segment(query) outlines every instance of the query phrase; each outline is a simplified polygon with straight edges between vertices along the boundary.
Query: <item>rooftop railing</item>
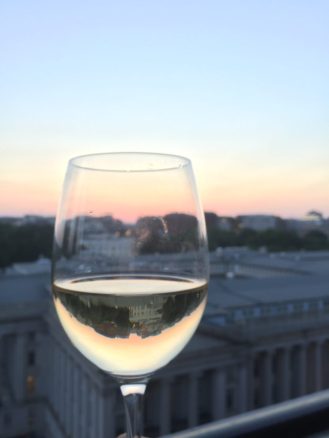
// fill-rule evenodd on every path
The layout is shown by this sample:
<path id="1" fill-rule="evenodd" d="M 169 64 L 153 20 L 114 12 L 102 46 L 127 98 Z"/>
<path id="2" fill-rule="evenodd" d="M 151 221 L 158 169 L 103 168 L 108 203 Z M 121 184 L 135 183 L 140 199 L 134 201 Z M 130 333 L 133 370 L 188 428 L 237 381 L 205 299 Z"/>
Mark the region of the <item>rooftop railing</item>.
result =
<path id="1" fill-rule="evenodd" d="M 164 438 L 234 438 L 240 437 L 247 438 L 263 438 L 292 437 L 297 438 L 306 437 L 310 437 L 317 433 L 329 431 L 329 390 L 325 390 L 316 393 L 246 413 L 223 420 L 214 422 L 163 437 Z M 323 436 L 329 436 L 329 433 Z"/>

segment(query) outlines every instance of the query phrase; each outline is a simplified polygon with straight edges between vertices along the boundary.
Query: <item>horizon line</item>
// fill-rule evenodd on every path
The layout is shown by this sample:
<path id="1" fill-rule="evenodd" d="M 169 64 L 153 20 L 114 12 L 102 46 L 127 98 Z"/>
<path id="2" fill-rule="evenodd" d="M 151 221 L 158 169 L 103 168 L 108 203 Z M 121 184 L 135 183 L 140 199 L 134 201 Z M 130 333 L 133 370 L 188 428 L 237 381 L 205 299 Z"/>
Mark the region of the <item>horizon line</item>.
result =
<path id="1" fill-rule="evenodd" d="M 228 218 L 236 218 L 242 216 L 262 216 L 275 217 L 285 219 L 296 219 L 300 218 L 305 217 L 312 212 L 316 212 L 322 215 L 324 219 L 329 219 L 329 216 L 322 212 L 315 209 L 310 209 L 302 216 L 282 216 L 278 214 L 262 212 L 252 213 L 241 213 L 233 215 L 222 215 L 215 211 L 209 210 L 204 210 L 204 214 L 210 214 L 208 213 L 214 214 L 219 217 Z M 20 219 L 31 216 L 33 217 L 48 218 L 52 218 L 56 219 L 56 214 L 47 214 L 33 213 L 29 213 L 18 215 L 4 214 L 0 213 L 0 219 Z M 104 217 L 112 217 L 115 219 L 119 219 L 114 216 L 110 214 L 105 214 L 101 216 L 98 216 L 99 218 Z M 182 212 L 171 212 L 174 213 L 184 213 Z"/>

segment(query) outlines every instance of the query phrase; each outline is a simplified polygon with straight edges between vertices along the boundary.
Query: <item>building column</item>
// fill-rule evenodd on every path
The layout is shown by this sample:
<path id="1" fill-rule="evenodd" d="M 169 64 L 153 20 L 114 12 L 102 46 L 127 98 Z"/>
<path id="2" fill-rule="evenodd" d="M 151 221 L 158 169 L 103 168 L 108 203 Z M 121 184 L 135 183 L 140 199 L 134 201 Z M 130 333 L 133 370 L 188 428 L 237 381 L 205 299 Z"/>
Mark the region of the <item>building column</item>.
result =
<path id="1" fill-rule="evenodd" d="M 86 412 L 84 424 L 84 434 L 85 438 L 89 438 L 93 436 L 94 436 L 92 431 L 93 421 L 93 408 L 92 404 L 93 398 L 93 383 L 90 378 L 88 374 L 85 374 L 84 377 L 85 382 L 84 386 L 85 390 L 84 395 L 85 401 L 84 405 Z"/>
<path id="2" fill-rule="evenodd" d="M 71 357 L 69 356 L 66 358 L 68 359 L 67 380 L 67 388 L 68 394 L 67 398 L 68 402 L 67 417 L 67 422 L 68 432 L 69 436 L 72 435 L 73 429 L 73 405 L 74 377 L 74 362 L 73 362 Z"/>
<path id="3" fill-rule="evenodd" d="M 290 351 L 288 346 L 284 348 L 280 349 L 279 355 L 278 372 L 278 381 L 279 389 L 278 387 L 279 397 L 279 402 L 284 401 L 289 399 L 290 397 Z"/>
<path id="4" fill-rule="evenodd" d="M 187 377 L 189 378 L 188 391 L 188 427 L 191 428 L 198 425 L 199 415 L 198 403 L 199 401 L 199 373 L 193 372 Z"/>
<path id="5" fill-rule="evenodd" d="M 221 368 L 214 371 L 212 377 L 212 407 L 211 405 L 212 413 L 212 418 L 214 421 L 220 419 L 225 418 L 226 414 L 226 374 L 225 369 Z"/>
<path id="6" fill-rule="evenodd" d="M 46 360 L 49 361 L 49 369 L 51 370 L 50 377 L 50 382 L 48 390 L 49 398 L 51 401 L 51 406 L 55 412 L 56 408 L 56 396 L 55 392 L 56 382 L 56 374 L 55 376 L 56 368 L 56 362 L 55 364 L 56 358 L 56 346 L 55 341 L 53 346 L 54 347 L 49 349 L 49 358 Z"/>
<path id="7" fill-rule="evenodd" d="M 81 411 L 80 407 L 81 401 L 81 391 L 80 393 L 81 385 L 81 380 L 80 376 L 81 374 L 80 370 L 76 364 L 74 369 L 73 384 L 73 402 L 72 400 L 73 408 L 73 437 L 79 437 L 80 427 L 79 428 L 80 423 Z"/>
<path id="8" fill-rule="evenodd" d="M 54 346 L 51 350 L 51 354 L 52 374 L 52 380 L 51 385 L 50 394 L 52 401 L 54 411 L 57 413 L 57 393 L 58 389 L 57 378 L 57 346 L 55 342 L 54 341 Z"/>
<path id="9" fill-rule="evenodd" d="M 251 410 L 254 409 L 255 388 L 254 364 L 254 359 L 255 358 L 251 357 L 248 361 L 247 372 L 247 410 Z"/>
<path id="10" fill-rule="evenodd" d="M 314 360 L 314 370 L 315 374 L 314 378 L 315 384 L 315 391 L 318 391 L 322 389 L 322 344 L 320 341 L 315 343 Z"/>
<path id="11" fill-rule="evenodd" d="M 240 364 L 238 368 L 238 383 L 236 386 L 236 396 L 235 398 L 237 402 L 237 413 L 242 413 L 246 411 L 247 409 L 248 402 L 247 383 L 247 368 L 245 364 Z"/>
<path id="12" fill-rule="evenodd" d="M 103 393 L 99 393 L 97 408 L 98 412 L 98 434 L 97 438 L 115 438 L 116 425 L 115 424 L 115 405 L 114 400 L 115 394 L 113 388 L 111 388 Z"/>
<path id="13" fill-rule="evenodd" d="M 325 339 L 322 345 L 322 385 L 323 389 L 328 389 L 329 387 L 329 375 L 328 371 L 329 355 L 329 343 L 328 339 Z"/>
<path id="14" fill-rule="evenodd" d="M 4 351 L 3 342 L 3 337 L 1 333 L 0 334 L 0 393 L 2 394 L 4 390 L 3 388 L 4 384 L 4 375 L 3 377 L 4 368 L 3 349 Z"/>
<path id="15" fill-rule="evenodd" d="M 171 383 L 169 378 L 163 378 L 160 383 L 160 408 L 159 412 L 160 412 L 160 436 L 170 433 L 171 427 L 171 422 L 170 399 L 170 383 Z"/>
<path id="16" fill-rule="evenodd" d="M 271 405 L 272 401 L 272 351 L 267 350 L 263 354 L 262 366 L 261 373 L 261 384 L 262 398 L 262 402 L 263 406 Z"/>
<path id="17" fill-rule="evenodd" d="M 59 350 L 59 410 L 59 416 L 61 424 L 64 424 L 65 414 L 65 382 L 65 361 L 64 354 L 61 348 Z"/>
<path id="18" fill-rule="evenodd" d="M 26 335 L 22 334 L 18 334 L 15 338 L 15 343 L 14 358 L 13 363 L 9 365 L 12 366 L 14 370 L 13 377 L 13 386 L 15 399 L 18 401 L 22 401 L 26 395 L 26 389 L 27 367 L 27 355 L 26 350 L 27 344 Z"/>
<path id="19" fill-rule="evenodd" d="M 90 436 L 98 438 L 99 435 L 98 430 L 97 410 L 98 402 L 98 394 L 96 388 L 93 383 L 93 385 L 91 385 L 89 397 L 90 397 Z"/>
<path id="20" fill-rule="evenodd" d="M 87 375 L 83 372 L 81 372 L 80 387 L 81 398 L 80 401 L 80 429 L 79 438 L 88 438 L 89 411 L 88 406 L 88 401 L 89 403 L 88 396 L 89 396 L 88 391 L 88 379 Z"/>
<path id="21" fill-rule="evenodd" d="M 298 378 L 299 396 L 306 394 L 306 365 L 306 359 L 307 361 L 306 354 L 306 348 L 304 344 L 299 345 L 298 354 Z"/>
<path id="22" fill-rule="evenodd" d="M 54 399 L 55 403 L 54 402 L 56 414 L 59 416 L 60 396 L 60 351 L 58 346 L 56 343 L 55 347 L 54 370 L 55 375 L 54 384 L 54 389 L 55 395 Z"/>
<path id="23" fill-rule="evenodd" d="M 69 381 L 69 358 L 66 351 L 63 351 L 63 376 L 62 374 L 63 382 L 63 398 L 62 402 L 64 407 L 64 412 L 63 423 L 65 428 L 65 432 L 68 433 L 69 429 L 70 415 L 70 407 L 69 390 L 70 392 L 69 386 L 70 382 Z"/>

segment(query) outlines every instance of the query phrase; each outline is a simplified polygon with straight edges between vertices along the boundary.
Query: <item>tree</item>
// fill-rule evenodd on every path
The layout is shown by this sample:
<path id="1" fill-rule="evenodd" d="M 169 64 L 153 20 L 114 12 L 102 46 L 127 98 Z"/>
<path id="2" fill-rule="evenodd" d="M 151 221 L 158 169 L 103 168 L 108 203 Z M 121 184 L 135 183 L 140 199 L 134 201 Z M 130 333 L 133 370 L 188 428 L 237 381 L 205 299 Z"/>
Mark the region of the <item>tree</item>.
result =
<path id="1" fill-rule="evenodd" d="M 318 230 L 312 230 L 307 233 L 304 237 L 303 242 L 303 248 L 307 250 L 322 250 L 329 249 L 329 240 L 327 236 L 322 232 Z"/>
<path id="2" fill-rule="evenodd" d="M 4 270 L 12 264 L 13 260 L 13 247 L 12 243 L 13 237 L 13 225 L 6 223 L 1 223 L 0 226 L 0 270 Z"/>
<path id="3" fill-rule="evenodd" d="M 28 224 L 19 226 L 9 223 L 0 223 L 0 269 L 4 269 L 14 263 L 21 262 L 29 262 L 37 260 L 41 256 L 50 258 L 52 252 L 53 226 L 47 223 L 33 224 Z"/>

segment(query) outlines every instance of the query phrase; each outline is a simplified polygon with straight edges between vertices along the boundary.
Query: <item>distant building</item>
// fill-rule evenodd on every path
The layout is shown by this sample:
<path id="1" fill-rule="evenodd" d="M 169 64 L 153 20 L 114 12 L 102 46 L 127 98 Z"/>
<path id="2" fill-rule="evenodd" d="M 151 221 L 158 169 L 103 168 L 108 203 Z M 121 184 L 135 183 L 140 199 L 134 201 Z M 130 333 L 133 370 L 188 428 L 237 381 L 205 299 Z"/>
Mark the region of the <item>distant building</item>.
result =
<path id="1" fill-rule="evenodd" d="M 218 229 L 222 230 L 223 231 L 232 231 L 235 229 L 236 225 L 236 220 L 231 217 L 219 216 L 218 218 L 217 225 Z"/>
<path id="2" fill-rule="evenodd" d="M 12 218 L 11 222 L 18 226 L 27 225 L 47 224 L 54 225 L 56 219 L 52 216 L 48 216 L 30 215 L 24 215 L 26 216 L 16 218 Z"/>
<path id="3" fill-rule="evenodd" d="M 182 354 L 153 377 L 147 391 L 145 411 L 145 436 L 158 436 L 296 397 L 329 387 L 329 275 L 328 270 L 329 252 L 284 254 L 273 257 L 242 250 L 239 263 L 256 267 L 274 271 L 272 277 L 227 280 L 215 275 L 210 282 L 208 307 L 199 330 Z M 91 364 L 72 346 L 59 324 L 50 300 L 49 274 L 1 275 L 0 280 L 0 437 L 12 438 L 29 434 L 44 438 L 114 438 L 125 429 L 123 404 L 116 384 L 111 378 Z M 275 275 L 275 268 L 290 273 L 285 277 Z"/>
<path id="4" fill-rule="evenodd" d="M 251 229 L 255 231 L 265 231 L 265 230 L 278 228 L 282 223 L 282 219 L 276 216 L 268 215 L 241 215 L 237 217 L 238 225 L 240 229 Z"/>
<path id="5" fill-rule="evenodd" d="M 46 216 L 30 215 L 26 215 L 22 217 L 15 217 L 7 216 L 0 217 L 0 223 L 13 224 L 11 225 L 20 226 L 28 225 L 43 224 L 47 224 L 54 225 L 55 219 L 53 216 Z"/>
<path id="6" fill-rule="evenodd" d="M 42 257 L 35 262 L 14 263 L 14 264 L 6 269 L 7 276 L 9 274 L 13 275 L 17 274 L 28 275 L 34 274 L 49 273 L 50 275 L 51 267 L 51 263 L 50 259 L 49 259 Z"/>
<path id="7" fill-rule="evenodd" d="M 233 217 L 223 216 L 218 216 L 217 214 L 210 212 L 206 212 L 205 215 L 207 226 L 208 227 L 218 229 L 224 231 L 232 231 L 235 229 L 236 225 L 236 221 Z"/>
<path id="8" fill-rule="evenodd" d="M 85 256 L 88 260 L 92 254 L 98 257 L 103 256 L 110 259 L 114 259 L 120 261 L 129 260 L 133 256 L 134 252 L 134 238 L 130 237 L 118 237 L 114 235 L 110 235 L 107 233 L 102 234 L 100 233 L 94 234 L 90 233 L 82 240 L 84 248 L 81 252 L 81 256 L 82 260 Z"/>
<path id="9" fill-rule="evenodd" d="M 304 235 L 311 231 L 321 231 L 329 236 L 329 220 L 324 218 L 320 212 L 314 210 L 310 210 L 304 217 L 300 219 L 286 219 L 285 222 L 287 228 L 295 231 L 301 235 Z"/>

